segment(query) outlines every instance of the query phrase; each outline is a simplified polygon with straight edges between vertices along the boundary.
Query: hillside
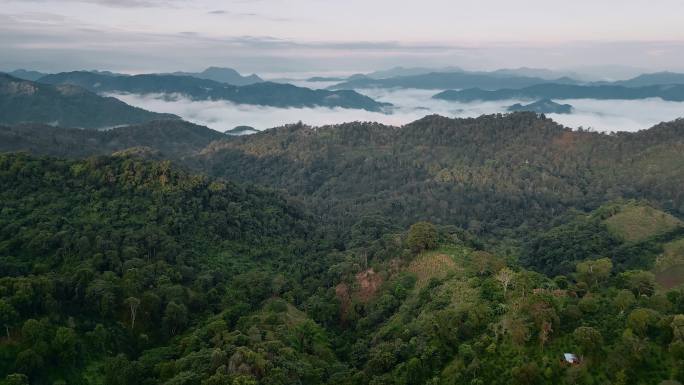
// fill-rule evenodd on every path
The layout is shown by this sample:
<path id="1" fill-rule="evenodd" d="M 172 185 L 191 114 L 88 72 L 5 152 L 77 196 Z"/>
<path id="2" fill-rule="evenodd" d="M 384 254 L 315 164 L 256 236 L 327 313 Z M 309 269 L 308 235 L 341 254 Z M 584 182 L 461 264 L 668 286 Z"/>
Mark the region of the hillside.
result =
<path id="1" fill-rule="evenodd" d="M 627 242 L 637 242 L 672 232 L 684 226 L 684 222 L 668 214 L 648 206 L 640 205 L 627 205 L 618 209 L 613 215 L 603 221 L 609 231 L 615 236 Z"/>
<path id="2" fill-rule="evenodd" d="M 637 133 L 612 135 L 569 130 L 533 113 L 517 113 L 508 115 L 493 115 L 470 119 L 452 119 L 430 116 L 402 127 L 394 127 L 373 123 L 354 123 L 314 128 L 298 125 L 282 127 L 244 137 L 228 138 L 211 144 L 201 155 L 210 173 L 284 189 L 299 199 L 328 222 L 340 226 L 341 234 L 363 215 L 378 214 L 403 227 L 424 218 L 435 223 L 456 225 L 484 234 L 518 229 L 523 231 L 543 225 L 570 209 L 585 211 L 617 198 L 635 198 L 651 200 L 683 215 L 684 203 L 681 187 L 684 183 L 684 121 L 676 121 Z"/>
<path id="3" fill-rule="evenodd" d="M 67 85 L 50 85 L 18 79 L 10 76 L 0 74 L 0 124 L 13 124 L 30 122 L 91 129 L 108 128 L 116 126 L 142 123 L 154 120 L 167 119 L 179 119 L 176 115 L 155 113 L 131 106 L 115 98 L 98 96 L 77 86 Z"/>
<path id="4" fill-rule="evenodd" d="M 155 121 L 143 124 L 115 128 L 103 131 L 77 129 L 28 124 L 13 126 L 0 126 L 0 152 L 26 152 L 36 155 L 46 155 L 67 158 L 89 157 L 95 155 L 106 155 L 133 147 L 149 148 L 158 157 L 177 160 L 187 158 L 196 155 L 212 141 L 224 138 L 223 134 L 205 127 L 179 120 L 172 121 Z"/>
<path id="5" fill-rule="evenodd" d="M 658 72 L 656 73 L 649 73 L 640 75 L 631 79 L 616 82 L 613 84 L 631 87 L 639 87 L 657 85 L 663 85 L 684 84 L 684 74 L 671 72 Z"/>
<path id="6" fill-rule="evenodd" d="M 0 341 L 0 377 L 10 384 L 50 385 L 55 383 L 121 385 L 182 384 L 323 384 L 350 385 L 461 384 L 626 383 L 626 379 L 657 385 L 664 380 L 684 380 L 681 324 L 684 305 L 681 276 L 683 227 L 677 218 L 643 201 L 604 201 L 632 193 L 673 207 L 681 197 L 681 170 L 674 161 L 681 144 L 682 122 L 664 124 L 637 134 L 608 135 L 570 131 L 531 112 L 457 120 L 431 116 L 401 128 L 364 123 L 315 128 L 293 125 L 251 135 L 213 140 L 216 134 L 186 122 L 160 122 L 97 133 L 113 135 L 80 138 L 68 129 L 53 129 L 98 151 L 144 144 L 199 170 L 282 188 L 290 197 L 260 187 L 186 173 L 167 161 L 145 161 L 136 156 L 139 148 L 80 160 L 37 158 L 24 154 L 0 154 L 0 321 L 6 333 Z M 643 179 L 639 162 L 662 170 Z M 570 366 L 562 358 L 568 351 L 577 355 L 580 364 Z M 31 135 L 44 136 L 47 128 L 27 126 Z M 589 214 L 571 209 L 598 206 Z"/>
<path id="7" fill-rule="evenodd" d="M 533 113 L 517 113 L 508 115 L 494 115 L 471 119 L 452 119 L 430 116 L 400 128 L 371 123 L 355 123 L 315 128 L 298 125 L 282 127 L 243 137 L 227 136 L 203 127 L 184 122 L 158 122 L 95 133 L 31 125 L 0 127 L 0 151 L 28 151 L 34 154 L 73 157 L 104 155 L 134 147 L 150 149 L 153 158 L 173 159 L 201 173 L 282 189 L 338 230 L 341 239 L 348 239 L 351 225 L 369 215 L 379 215 L 401 227 L 422 219 L 445 225 L 457 225 L 483 235 L 505 234 L 508 238 L 511 231 L 525 233 L 530 228 L 544 227 L 568 210 L 588 211 L 617 198 L 645 199 L 680 216 L 684 211 L 680 186 L 684 183 L 684 126 L 681 121 L 666 123 L 638 133 L 610 135 L 566 129 Z"/>
<path id="8" fill-rule="evenodd" d="M 40 82 L 59 85 L 70 84 L 85 88 L 93 92 L 104 93 L 166 94 L 180 94 L 194 100 L 224 100 L 239 104 L 261 105 L 279 107 L 337 107 L 375 111 L 380 111 L 389 104 L 377 102 L 370 98 L 353 91 L 337 91 L 315 90 L 291 85 L 268 82 L 263 82 L 242 86 L 236 86 L 211 80 L 201 79 L 189 76 L 161 75 L 157 74 L 126 76 L 113 76 L 81 71 L 50 75 L 40 78 Z"/>
<path id="9" fill-rule="evenodd" d="M 666 85 L 656 85 L 636 87 L 629 87 L 617 85 L 579 85 L 547 83 L 517 89 L 513 88 L 504 88 L 493 90 L 489 90 L 482 88 L 471 88 L 460 90 L 449 90 L 441 92 L 432 97 L 436 99 L 465 102 L 480 101 L 490 101 L 516 99 L 534 100 L 539 99 L 598 99 L 633 100 L 651 98 L 659 98 L 669 101 L 684 101 L 684 84 Z"/>
<path id="10" fill-rule="evenodd" d="M 269 296 L 282 294 L 301 302 L 303 293 L 321 284 L 311 278 L 322 258 L 313 258 L 311 251 L 323 245 L 303 242 L 314 232 L 302 213 L 289 205 L 279 196 L 266 190 L 187 174 L 172 167 L 166 162 L 145 162 L 123 156 L 91 158 L 83 161 L 65 161 L 21 155 L 0 155 L 0 198 L 3 214 L 0 218 L 1 319 L 7 335 L 0 343 L 0 378 L 16 371 L 28 375 L 32 384 L 51 384 L 58 380 L 73 384 L 86 383 L 87 377 L 98 382 L 136 384 L 153 375 L 153 371 L 135 374 L 118 366 L 124 357 L 167 357 L 178 336 L 216 315 L 232 330 L 239 318 L 259 309 Z M 270 286 L 277 279 L 282 287 Z M 305 285 L 301 284 L 303 277 L 310 277 Z"/>
<path id="11" fill-rule="evenodd" d="M 513 112 L 528 111 L 537 113 L 542 114 L 567 114 L 572 113 L 573 109 L 572 105 L 566 104 L 560 104 L 553 101 L 549 99 L 543 99 L 526 105 L 524 105 L 517 103 L 508 107 L 507 110 Z"/>
<path id="12" fill-rule="evenodd" d="M 684 239 L 684 222 L 643 202 L 632 201 L 620 202 L 608 203 L 587 214 L 579 214 L 562 224 L 530 237 L 522 251 L 521 262 L 526 266 L 550 275 L 559 275 L 571 273 L 576 263 L 586 259 L 604 257 L 610 259 L 617 270 L 644 269 L 663 273 L 672 267 L 677 270 L 680 263 L 677 246 L 680 239 Z M 684 283 L 684 276 L 673 280 Z"/>

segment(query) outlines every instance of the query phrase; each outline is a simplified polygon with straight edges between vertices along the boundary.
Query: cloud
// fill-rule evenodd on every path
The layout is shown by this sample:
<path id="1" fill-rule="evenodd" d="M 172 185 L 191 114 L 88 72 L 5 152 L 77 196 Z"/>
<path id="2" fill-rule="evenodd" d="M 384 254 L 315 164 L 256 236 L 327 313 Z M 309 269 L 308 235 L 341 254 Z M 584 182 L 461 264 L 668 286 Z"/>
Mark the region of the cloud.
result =
<path id="1" fill-rule="evenodd" d="M 632 132 L 649 128 L 663 121 L 670 121 L 684 116 L 684 103 L 665 101 L 659 98 L 640 100 L 596 100 L 592 99 L 562 100 L 562 102 L 573 105 L 575 109 L 574 114 L 562 115 L 549 114 L 549 117 L 566 126 L 576 128 L 580 126 L 604 132 L 617 131 L 627 131 Z"/>
<path id="2" fill-rule="evenodd" d="M 315 126 L 356 121 L 370 121 L 399 126 L 416 120 L 430 114 L 438 114 L 450 117 L 476 117 L 483 114 L 502 113 L 510 105 L 521 101 L 515 100 L 492 102 L 454 103 L 430 98 L 435 92 L 422 90 L 360 90 L 365 94 L 379 100 L 393 103 L 397 108 L 390 114 L 340 108 L 281 108 L 245 105 L 238 105 L 223 101 L 193 101 L 177 95 L 170 97 L 162 95 L 111 94 L 127 103 L 153 111 L 173 113 L 189 121 L 209 127 L 219 131 L 225 131 L 239 125 L 246 125 L 262 130 L 300 121 Z M 649 128 L 663 121 L 670 121 L 682 116 L 684 109 L 684 103 L 666 102 L 660 99 L 650 99 L 637 101 L 599 100 L 564 100 L 575 107 L 575 113 L 568 115 L 549 114 L 547 116 L 568 127 L 574 128 L 583 127 L 605 132 L 616 131 L 636 131 Z"/>
<path id="3" fill-rule="evenodd" d="M 112 95 L 130 104 L 153 111 L 172 113 L 180 116 L 189 121 L 221 131 L 227 130 L 239 125 L 248 125 L 260 130 L 300 121 L 315 126 L 355 121 L 372 121 L 399 126 L 416 120 L 430 114 L 438 114 L 450 117 L 476 117 L 483 114 L 500 113 L 506 112 L 506 107 L 519 101 L 515 100 L 491 102 L 457 103 L 431 99 L 434 92 L 422 90 L 359 90 L 378 100 L 390 102 L 397 106 L 393 113 L 386 114 L 357 110 L 337 108 L 281 108 L 245 105 L 238 105 L 223 101 L 194 101 L 178 96 L 151 95 L 117 94 Z M 684 103 L 666 102 L 659 99 L 649 99 L 638 101 L 593 100 L 566 100 L 562 102 L 572 104 L 575 108 L 575 113 L 568 115 L 549 114 L 547 116 L 566 126 L 573 128 L 592 128 L 597 131 L 636 131 L 649 128 L 660 122 L 673 120 L 681 116 L 684 109 Z"/>
<path id="4" fill-rule="evenodd" d="M 212 15 L 225 16 L 244 19 L 245 18 L 261 19 L 262 20 L 278 22 L 289 22 L 302 19 L 298 19 L 286 17 L 276 17 L 254 12 L 232 12 L 225 10 L 213 10 L 206 13 Z"/>
<path id="5" fill-rule="evenodd" d="M 56 0 L 21 0 L 24 2 L 47 3 L 86 3 L 119 8 L 175 8 L 180 6 L 189 0 Z M 2 0 L 0 3 L 9 3 L 17 0 Z"/>
<path id="6" fill-rule="evenodd" d="M 104 69 L 122 72 L 164 72 L 180 70 L 199 70 L 214 65 L 235 67 L 245 72 L 287 72 L 303 70 L 314 71 L 343 66 L 348 71 L 364 71 L 377 67 L 385 67 L 407 58 L 460 51 L 455 47 L 394 42 L 333 42 L 317 41 L 311 42 L 267 36 L 211 36 L 196 30 L 180 29 L 173 33 L 155 33 L 147 31 L 135 31 L 93 24 L 75 18 L 44 12 L 0 15 L 0 53 L 0 69 L 28 68 L 45 71 L 65 71 L 86 68 Z"/>

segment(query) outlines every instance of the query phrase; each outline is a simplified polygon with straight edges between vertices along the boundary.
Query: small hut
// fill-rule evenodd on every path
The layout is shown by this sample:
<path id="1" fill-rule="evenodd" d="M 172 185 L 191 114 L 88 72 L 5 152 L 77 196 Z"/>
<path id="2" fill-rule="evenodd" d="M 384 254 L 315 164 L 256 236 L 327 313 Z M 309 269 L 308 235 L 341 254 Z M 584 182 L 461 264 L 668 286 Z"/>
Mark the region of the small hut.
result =
<path id="1" fill-rule="evenodd" d="M 565 363 L 572 365 L 577 365 L 580 363 L 580 359 L 575 354 L 571 353 L 565 353 L 563 354 Z"/>

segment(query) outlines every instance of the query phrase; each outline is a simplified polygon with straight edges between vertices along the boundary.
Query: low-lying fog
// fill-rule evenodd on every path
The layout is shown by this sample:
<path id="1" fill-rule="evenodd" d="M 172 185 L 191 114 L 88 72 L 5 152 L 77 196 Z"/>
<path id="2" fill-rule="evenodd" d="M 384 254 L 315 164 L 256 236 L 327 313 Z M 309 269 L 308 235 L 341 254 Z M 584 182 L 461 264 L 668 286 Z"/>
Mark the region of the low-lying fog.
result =
<path id="1" fill-rule="evenodd" d="M 395 90 L 373 89 L 357 90 L 377 100 L 391 103 L 395 105 L 394 111 L 390 114 L 339 108 L 282 108 L 233 104 L 225 101 L 194 101 L 179 96 L 120 94 L 110 94 L 130 104 L 149 110 L 158 112 L 173 113 L 189 121 L 221 131 L 225 131 L 240 125 L 248 125 L 260 130 L 300 121 L 315 126 L 354 121 L 374 121 L 394 125 L 402 125 L 421 118 L 426 115 L 435 114 L 451 117 L 474 117 L 484 114 L 506 112 L 506 107 L 522 101 L 516 100 L 464 103 L 435 100 L 430 98 L 439 91 L 429 90 L 401 89 Z M 556 100 L 560 103 L 571 104 L 574 108 L 574 113 L 565 115 L 547 114 L 547 116 L 564 125 L 574 128 L 582 127 L 591 128 L 597 131 L 635 131 L 648 128 L 660 122 L 672 120 L 684 116 L 684 102 L 669 102 L 658 99 L 634 100 L 636 101 L 578 99 L 580 100 Z"/>

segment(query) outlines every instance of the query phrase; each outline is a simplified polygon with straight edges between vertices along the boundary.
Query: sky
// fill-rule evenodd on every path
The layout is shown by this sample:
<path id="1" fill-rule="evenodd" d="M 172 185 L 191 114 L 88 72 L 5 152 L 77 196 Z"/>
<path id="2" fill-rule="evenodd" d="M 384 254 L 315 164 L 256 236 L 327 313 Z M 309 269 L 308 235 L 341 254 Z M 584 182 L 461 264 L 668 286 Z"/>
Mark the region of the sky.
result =
<path id="1" fill-rule="evenodd" d="M 623 78 L 638 72 L 669 70 L 684 71 L 684 1 L 680 0 L 515 0 L 421 0 L 36 0 L 0 0 L 0 70 L 23 68 L 45 71 L 97 69 L 134 73 L 177 70 L 196 71 L 211 65 L 233 67 L 242 72 L 278 76 L 290 73 L 348 73 L 369 71 L 397 66 L 453 66 L 481 70 L 527 66 L 600 73 L 609 78 Z"/>

